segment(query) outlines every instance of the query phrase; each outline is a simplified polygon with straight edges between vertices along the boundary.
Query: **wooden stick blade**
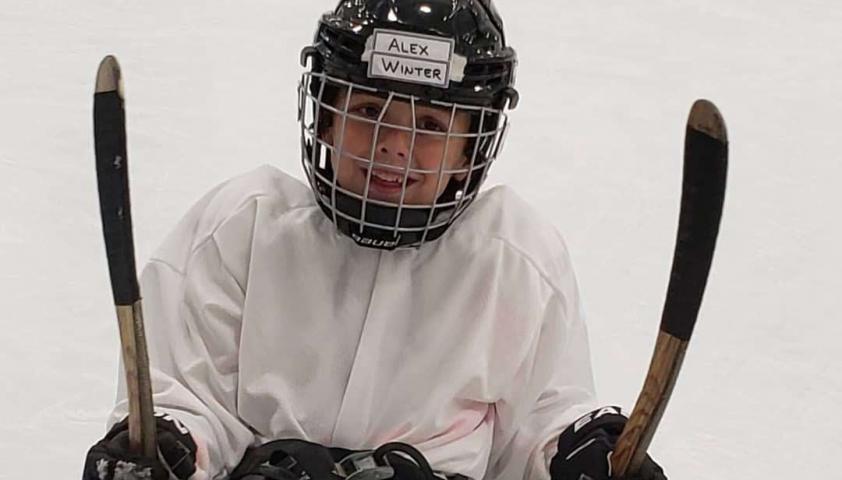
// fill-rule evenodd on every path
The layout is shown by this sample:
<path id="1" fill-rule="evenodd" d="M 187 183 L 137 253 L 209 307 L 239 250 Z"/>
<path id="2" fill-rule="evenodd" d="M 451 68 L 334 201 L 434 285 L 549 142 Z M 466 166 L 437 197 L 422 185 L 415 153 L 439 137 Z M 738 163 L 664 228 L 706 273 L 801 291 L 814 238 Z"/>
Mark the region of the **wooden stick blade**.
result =
<path id="1" fill-rule="evenodd" d="M 96 80 L 96 92 L 94 96 L 94 131 L 96 166 L 101 218 L 114 300 L 116 305 L 131 306 L 139 299 L 139 288 L 137 283 L 129 191 L 128 168 L 124 103 L 121 85 L 122 79 L 119 65 L 113 56 L 108 56 L 100 63 Z"/>
<path id="2" fill-rule="evenodd" d="M 705 100 L 699 100 L 692 107 L 687 124 L 685 141 L 683 183 L 680 216 L 673 261 L 665 304 L 662 316 L 661 330 L 687 342 L 692 335 L 704 293 L 718 235 L 724 200 L 727 172 L 728 145 L 725 125 L 721 115 L 715 105 Z"/>

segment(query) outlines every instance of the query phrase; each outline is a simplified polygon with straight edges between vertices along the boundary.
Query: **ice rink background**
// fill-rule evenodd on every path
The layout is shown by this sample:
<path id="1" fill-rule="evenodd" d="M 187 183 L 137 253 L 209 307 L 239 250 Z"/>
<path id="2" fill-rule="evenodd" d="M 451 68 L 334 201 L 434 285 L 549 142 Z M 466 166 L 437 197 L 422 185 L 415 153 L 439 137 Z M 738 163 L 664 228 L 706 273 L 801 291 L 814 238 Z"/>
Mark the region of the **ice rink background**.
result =
<path id="1" fill-rule="evenodd" d="M 679 200 L 683 127 L 690 104 L 700 96 L 716 101 L 725 115 L 731 140 L 731 173 L 720 241 L 699 323 L 674 395 L 651 450 L 672 479 L 747 478 L 831 478 L 842 443 L 842 422 L 837 410 L 842 401 L 840 210 L 842 78 L 842 8 L 837 1 L 734 0 L 622 2 L 498 0 L 511 44 L 519 50 L 521 105 L 513 114 L 513 132 L 491 180 L 511 184 L 558 226 L 570 243 L 588 313 L 597 385 L 602 401 L 631 408 L 639 390 L 655 338 L 670 265 Z M 117 371 L 118 343 L 100 230 L 93 163 L 91 99 L 95 70 L 103 54 L 118 54 L 126 79 L 135 235 L 140 264 L 200 194 L 228 177 L 267 162 L 300 176 L 295 96 L 299 50 L 311 38 L 317 15 L 333 6 L 333 0 L 185 1 L 2 0 L 0 7 L 0 409 L 0 478 L 78 478 L 86 448 L 103 435 L 103 422 L 113 400 Z"/>

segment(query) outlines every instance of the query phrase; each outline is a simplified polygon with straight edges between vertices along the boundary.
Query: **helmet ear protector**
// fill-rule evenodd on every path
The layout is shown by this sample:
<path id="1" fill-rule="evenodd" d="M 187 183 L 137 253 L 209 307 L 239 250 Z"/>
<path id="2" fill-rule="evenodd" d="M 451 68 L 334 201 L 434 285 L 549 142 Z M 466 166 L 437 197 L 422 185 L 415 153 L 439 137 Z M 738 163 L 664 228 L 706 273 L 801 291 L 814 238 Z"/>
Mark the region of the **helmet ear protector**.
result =
<path id="1" fill-rule="evenodd" d="M 431 0 L 427 3 L 404 0 L 358 0 L 341 2 L 334 12 L 325 14 L 320 21 L 313 44 L 302 49 L 300 61 L 305 70 L 299 85 L 299 121 L 301 129 L 302 164 L 319 205 L 340 231 L 362 246 L 384 249 L 419 246 L 440 237 L 475 198 L 503 144 L 508 127 L 506 109 L 516 107 L 519 98 L 514 86 L 516 55 L 503 41 L 502 23 L 490 0 Z M 376 162 L 374 145 L 369 156 L 355 156 L 341 150 L 343 143 L 331 137 L 343 138 L 347 121 L 370 123 L 373 146 L 385 128 L 409 132 L 411 139 L 407 164 L 399 167 Z M 410 106 L 414 115 L 416 106 L 432 107 L 450 113 L 450 124 L 445 132 L 419 129 L 414 118 L 411 125 L 391 125 L 384 120 L 385 112 L 397 101 Z M 403 176 L 400 201 L 385 201 L 369 194 L 369 186 L 375 168 Z M 413 147 L 434 137 L 446 145 L 437 170 L 423 170 L 414 165 Z M 339 161 L 354 161 L 365 168 L 368 176 L 364 191 L 350 191 L 338 182 L 335 166 Z M 381 97 L 385 101 L 379 118 L 362 118 L 348 110 L 351 95 L 360 92 Z M 437 198 L 414 204 L 406 196 L 409 176 L 436 178 Z M 464 139 L 464 165 L 444 167 L 448 149 L 457 138 Z M 454 129 L 454 117 L 467 113 L 470 125 L 467 132 Z M 448 15 L 419 16 L 417 9 L 436 8 Z M 429 18 L 439 19 L 439 24 L 431 24 Z M 458 33 L 468 27 L 470 35 Z"/>

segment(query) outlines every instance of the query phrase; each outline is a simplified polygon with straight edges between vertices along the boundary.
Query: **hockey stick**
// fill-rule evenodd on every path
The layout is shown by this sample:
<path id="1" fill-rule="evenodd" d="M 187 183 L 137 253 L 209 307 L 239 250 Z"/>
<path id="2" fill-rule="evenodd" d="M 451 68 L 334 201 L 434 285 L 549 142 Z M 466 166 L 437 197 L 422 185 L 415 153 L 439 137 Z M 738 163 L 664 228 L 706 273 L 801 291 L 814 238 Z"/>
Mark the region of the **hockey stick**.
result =
<path id="1" fill-rule="evenodd" d="M 157 458 L 156 433 L 149 366 L 135 262 L 129 191 L 124 102 L 121 71 L 115 57 L 107 56 L 100 63 L 97 74 L 94 101 L 94 127 L 96 166 L 101 216 L 112 289 L 118 320 L 123 361 L 128 392 L 130 449 L 149 458 Z"/>
<path id="2" fill-rule="evenodd" d="M 646 452 L 672 393 L 697 318 L 714 252 L 722 211 L 727 176 L 728 144 L 726 129 L 722 116 L 714 104 L 705 100 L 697 100 L 690 111 L 686 130 L 682 195 L 677 238 L 669 284 L 658 337 L 645 382 L 635 406 L 611 457 L 613 477 L 622 477 L 629 473 L 636 473 L 645 458 Z"/>

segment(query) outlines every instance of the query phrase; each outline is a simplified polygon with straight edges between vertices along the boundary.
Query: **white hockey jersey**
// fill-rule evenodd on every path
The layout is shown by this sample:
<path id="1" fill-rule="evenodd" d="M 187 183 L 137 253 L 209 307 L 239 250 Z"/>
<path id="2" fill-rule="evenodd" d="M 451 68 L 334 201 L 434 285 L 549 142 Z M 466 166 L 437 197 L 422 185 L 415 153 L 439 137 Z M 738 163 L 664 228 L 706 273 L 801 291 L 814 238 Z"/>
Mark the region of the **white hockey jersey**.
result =
<path id="1" fill-rule="evenodd" d="M 424 453 L 435 470 L 489 480 L 546 479 L 559 433 L 574 420 L 594 407 L 591 365 L 575 278 L 564 243 L 552 227 L 536 219 L 536 213 L 506 187 L 497 187 L 483 193 L 443 237 L 416 250 L 380 251 L 361 247 L 339 233 L 316 204 L 309 187 L 271 167 L 263 167 L 216 187 L 192 208 L 145 267 L 141 283 L 157 410 L 168 412 L 183 422 L 208 450 L 210 478 L 224 478 L 238 463 L 247 447 L 282 438 L 299 438 L 334 447 L 370 449 L 391 441 L 410 443 Z M 122 381 L 111 423 L 126 416 L 125 389 Z"/>

